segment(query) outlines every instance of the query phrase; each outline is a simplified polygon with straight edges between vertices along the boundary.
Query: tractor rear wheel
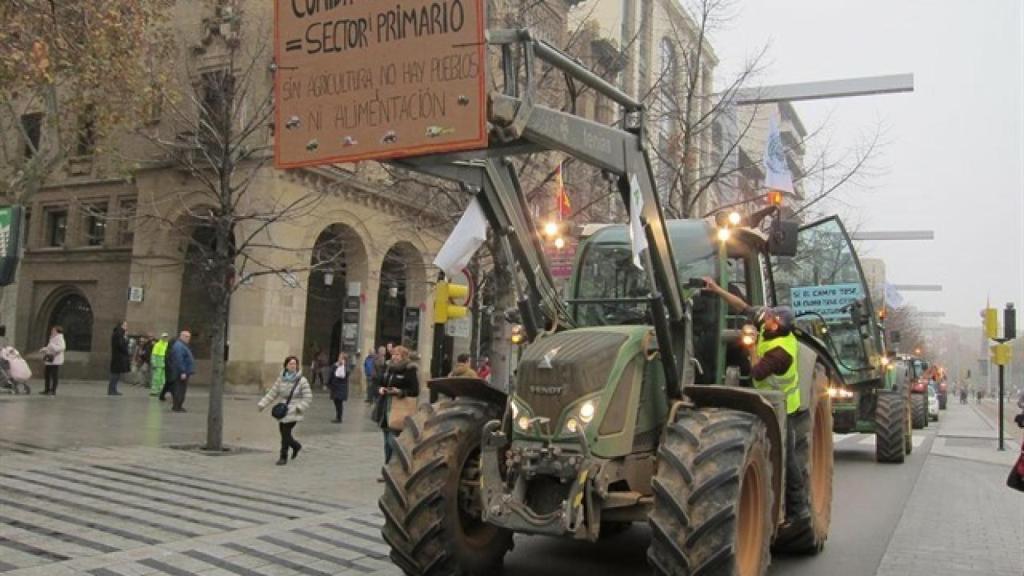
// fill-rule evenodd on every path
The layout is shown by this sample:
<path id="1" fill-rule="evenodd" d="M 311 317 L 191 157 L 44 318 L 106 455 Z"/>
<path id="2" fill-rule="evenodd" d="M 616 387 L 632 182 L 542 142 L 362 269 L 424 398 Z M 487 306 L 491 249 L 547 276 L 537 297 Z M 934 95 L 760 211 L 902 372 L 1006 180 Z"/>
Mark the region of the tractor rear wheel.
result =
<path id="1" fill-rule="evenodd" d="M 499 571 L 505 554 L 513 547 L 512 533 L 482 521 L 480 485 L 480 450 L 484 423 L 501 417 L 499 407 L 478 400 L 459 398 L 420 407 L 417 413 L 406 420 L 406 428 L 397 439 L 391 462 L 383 468 L 385 491 L 378 502 L 386 521 L 381 535 L 391 548 L 391 560 L 409 576 L 472 575 L 494 574 Z"/>
<path id="2" fill-rule="evenodd" d="M 884 390 L 878 390 L 876 398 L 875 422 L 876 445 L 876 461 L 886 463 L 903 463 L 905 459 L 906 439 L 906 415 L 905 396 L 898 391 Z"/>
<path id="3" fill-rule="evenodd" d="M 794 505 L 795 510 L 786 510 L 787 523 L 780 528 L 773 546 L 776 550 L 793 553 L 816 554 L 822 550 L 829 533 L 833 492 L 833 477 L 834 465 L 831 404 L 827 391 L 832 377 L 829 368 L 819 361 L 815 364 L 812 402 L 805 417 L 796 419 L 796 435 L 795 450 L 796 462 L 800 464 L 804 489 L 800 496 L 801 500 Z M 786 455 L 789 459 L 795 455 Z"/>
<path id="4" fill-rule="evenodd" d="M 688 576 L 760 576 L 765 574 L 770 560 L 769 546 L 773 525 L 772 468 L 766 426 L 754 415 L 726 409 L 680 411 L 675 422 L 667 426 L 664 439 L 658 451 L 658 470 L 652 481 L 654 505 L 648 521 L 653 535 L 647 556 L 655 575 Z"/>
<path id="5" fill-rule="evenodd" d="M 911 394 L 911 403 L 912 423 L 913 429 L 921 429 L 926 428 L 928 424 L 927 403 L 927 398 L 925 394 Z"/>

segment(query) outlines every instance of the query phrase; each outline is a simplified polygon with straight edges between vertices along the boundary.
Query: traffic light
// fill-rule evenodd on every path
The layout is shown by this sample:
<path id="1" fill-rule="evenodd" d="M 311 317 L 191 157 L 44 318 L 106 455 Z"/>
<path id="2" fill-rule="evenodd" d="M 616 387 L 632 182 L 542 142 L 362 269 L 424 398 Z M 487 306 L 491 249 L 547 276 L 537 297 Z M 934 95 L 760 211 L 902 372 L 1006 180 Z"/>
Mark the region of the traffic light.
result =
<path id="1" fill-rule="evenodd" d="M 437 283 L 435 291 L 434 312 L 434 320 L 435 324 L 445 324 L 451 319 L 466 317 L 468 313 L 467 307 L 454 304 L 450 301 L 455 298 L 464 298 L 468 297 L 469 291 L 469 287 L 465 285 L 455 284 L 442 280 Z"/>
<path id="2" fill-rule="evenodd" d="M 768 193 L 768 198 L 769 204 L 776 206 L 781 206 L 783 202 L 783 195 L 782 191 L 776 190 L 770 190 Z"/>
<path id="3" fill-rule="evenodd" d="M 999 337 L 998 330 L 998 310 L 995 308 L 986 308 L 984 312 L 984 325 L 986 337 L 989 339 L 996 339 Z"/>
<path id="4" fill-rule="evenodd" d="M 522 344 L 525 340 L 524 330 L 522 326 L 517 324 L 512 327 L 511 337 L 511 341 L 513 345 L 518 345 Z"/>
<path id="5" fill-rule="evenodd" d="M 1004 318 L 1003 322 L 1004 326 L 1004 340 L 1012 340 L 1016 338 L 1016 312 L 1013 303 L 1008 303 L 1004 309 Z"/>

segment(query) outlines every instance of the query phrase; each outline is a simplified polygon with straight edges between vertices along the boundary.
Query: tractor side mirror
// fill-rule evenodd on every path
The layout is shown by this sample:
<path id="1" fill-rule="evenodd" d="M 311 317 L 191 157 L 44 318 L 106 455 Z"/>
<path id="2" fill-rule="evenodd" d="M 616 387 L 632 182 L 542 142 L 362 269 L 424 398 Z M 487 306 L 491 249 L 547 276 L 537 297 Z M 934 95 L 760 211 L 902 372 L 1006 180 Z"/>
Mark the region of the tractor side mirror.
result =
<path id="1" fill-rule="evenodd" d="M 800 225 L 798 221 L 792 220 L 775 220 L 772 224 L 768 242 L 768 249 L 770 254 L 775 256 L 792 257 L 797 256 L 798 237 Z"/>

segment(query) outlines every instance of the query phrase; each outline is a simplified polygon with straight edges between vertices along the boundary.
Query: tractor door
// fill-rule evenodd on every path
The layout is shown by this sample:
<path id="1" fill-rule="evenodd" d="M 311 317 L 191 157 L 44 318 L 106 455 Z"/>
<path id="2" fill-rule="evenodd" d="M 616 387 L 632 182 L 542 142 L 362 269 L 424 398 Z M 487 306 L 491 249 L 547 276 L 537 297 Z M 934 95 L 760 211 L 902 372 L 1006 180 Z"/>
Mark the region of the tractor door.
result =
<path id="1" fill-rule="evenodd" d="M 854 383 L 879 377 L 881 348 L 880 335 L 871 299 L 861 267 L 850 238 L 838 217 L 832 216 L 802 227 L 799 231 L 797 253 L 794 257 L 777 256 L 772 259 L 772 274 L 774 282 L 775 302 L 792 307 L 797 316 L 799 327 L 821 340 L 829 349 L 847 383 Z"/>

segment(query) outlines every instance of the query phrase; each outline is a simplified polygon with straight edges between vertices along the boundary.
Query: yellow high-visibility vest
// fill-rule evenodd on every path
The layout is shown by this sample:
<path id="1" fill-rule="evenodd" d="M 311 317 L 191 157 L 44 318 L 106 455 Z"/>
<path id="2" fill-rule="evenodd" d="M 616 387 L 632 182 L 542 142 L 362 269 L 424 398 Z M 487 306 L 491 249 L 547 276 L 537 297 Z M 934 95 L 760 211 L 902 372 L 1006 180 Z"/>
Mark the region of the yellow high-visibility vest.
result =
<path id="1" fill-rule="evenodd" d="M 800 410 L 801 402 L 797 356 L 799 344 L 796 337 L 792 332 L 787 335 L 770 339 L 766 339 L 763 326 L 757 345 L 757 351 L 758 357 L 763 358 L 766 353 L 776 348 L 781 348 L 791 356 L 792 361 L 786 372 L 781 375 L 773 374 L 763 380 L 754 380 L 755 388 L 765 390 L 780 390 L 786 395 L 787 414 L 792 414 Z"/>

